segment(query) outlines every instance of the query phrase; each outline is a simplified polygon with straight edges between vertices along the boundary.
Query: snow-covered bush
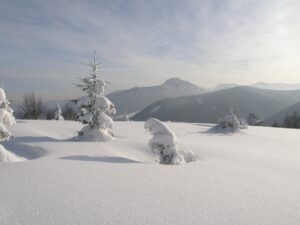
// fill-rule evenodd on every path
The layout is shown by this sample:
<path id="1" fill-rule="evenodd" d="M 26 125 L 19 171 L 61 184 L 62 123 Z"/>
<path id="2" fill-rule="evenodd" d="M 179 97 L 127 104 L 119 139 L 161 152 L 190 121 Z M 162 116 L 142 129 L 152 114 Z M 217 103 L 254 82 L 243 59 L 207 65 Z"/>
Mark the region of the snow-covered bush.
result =
<path id="1" fill-rule="evenodd" d="M 225 129 L 231 131 L 237 131 L 241 129 L 246 129 L 248 126 L 246 120 L 242 118 L 238 118 L 235 114 L 233 109 L 232 108 L 229 110 L 229 114 L 224 117 L 225 118 L 220 118 L 217 125 L 217 128 Z"/>
<path id="2" fill-rule="evenodd" d="M 16 122 L 14 117 L 13 114 L 13 110 L 10 106 L 10 102 L 9 101 L 6 97 L 6 95 L 3 89 L 1 87 L 0 90 L 0 142 L 6 141 L 10 140 L 9 139 L 12 135 L 10 131 L 8 129 Z M 0 162 L 5 162 L 20 161 L 24 160 L 23 158 L 19 157 L 8 151 L 1 145 L 0 146 Z"/>
<path id="3" fill-rule="evenodd" d="M 104 93 L 107 82 L 99 78 L 97 72 L 99 68 L 99 64 L 96 63 L 96 56 L 94 52 L 94 60 L 90 62 L 89 66 L 91 67 L 91 73 L 88 77 L 81 79 L 81 84 L 76 85 L 82 90 L 88 94 L 80 99 L 76 102 L 80 109 L 80 113 L 79 120 L 86 124 L 79 133 L 78 140 L 105 141 L 113 139 L 113 121 L 110 116 L 115 114 L 116 112 L 114 104 L 108 99 L 104 95 Z"/>
<path id="4" fill-rule="evenodd" d="M 181 151 L 179 150 L 176 136 L 173 131 L 156 118 L 151 118 L 146 121 L 144 126 L 146 130 L 150 132 L 153 136 L 148 143 L 149 146 L 153 153 L 158 156 L 160 164 L 173 164 L 171 165 L 181 164 L 192 161 L 195 161 L 195 157 L 194 153 L 190 151 L 188 152 Z"/>
<path id="5" fill-rule="evenodd" d="M 258 126 L 262 124 L 264 121 L 264 119 L 253 113 L 251 113 L 251 115 L 250 113 L 246 119 L 248 125 Z"/>
<path id="6" fill-rule="evenodd" d="M 62 112 L 59 102 L 57 105 L 57 108 L 55 112 L 54 119 L 57 120 L 64 120 L 63 115 L 62 117 Z"/>
<path id="7" fill-rule="evenodd" d="M 13 115 L 13 109 L 11 108 L 9 100 L 6 97 L 6 95 L 3 89 L 1 87 L 0 90 L 0 128 L 2 135 L 0 136 L 4 137 L 5 136 L 4 140 L 0 138 L 0 141 L 3 141 L 8 139 L 10 135 L 7 134 L 10 134 L 8 130 L 12 125 L 16 123 L 15 119 Z M 4 135 L 5 134 L 7 135 Z"/>

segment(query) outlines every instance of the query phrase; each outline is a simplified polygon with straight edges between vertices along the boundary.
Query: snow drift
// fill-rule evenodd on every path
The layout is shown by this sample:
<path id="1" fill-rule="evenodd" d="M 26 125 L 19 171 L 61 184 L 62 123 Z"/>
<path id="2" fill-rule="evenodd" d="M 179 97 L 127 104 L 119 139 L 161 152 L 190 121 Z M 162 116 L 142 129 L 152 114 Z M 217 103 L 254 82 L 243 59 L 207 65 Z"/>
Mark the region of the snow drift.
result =
<path id="1" fill-rule="evenodd" d="M 0 163 L 0 225 L 7 225 L 60 225 L 64 224 L 91 225 L 107 224 L 112 225 L 147 225 L 151 224 L 162 225 L 170 224 L 175 225 L 217 225 L 221 224 L 254 225 L 298 225 L 300 220 L 300 203 L 298 199 L 300 187 L 299 173 L 300 169 L 299 130 L 278 128 L 252 127 L 232 135 L 206 132 L 214 125 L 205 124 L 165 123 L 176 135 L 179 148 L 190 150 L 200 157 L 198 161 L 177 166 L 164 166 L 156 163 L 152 153 L 147 146 L 150 137 L 145 134 L 144 122 L 115 122 L 115 140 L 108 142 L 78 142 L 70 140 L 83 126 L 80 122 L 64 121 L 27 121 L 21 120 L 11 128 L 14 138 L 4 144 L 6 148 L 17 154 L 27 158 L 24 149 L 32 149 L 36 152 L 43 151 L 39 158 L 19 163 Z"/>
<path id="2" fill-rule="evenodd" d="M 10 152 L 7 150 L 1 145 L 0 146 L 0 163 L 7 162 L 14 162 L 27 160 L 25 158 L 18 156 L 11 152 Z"/>

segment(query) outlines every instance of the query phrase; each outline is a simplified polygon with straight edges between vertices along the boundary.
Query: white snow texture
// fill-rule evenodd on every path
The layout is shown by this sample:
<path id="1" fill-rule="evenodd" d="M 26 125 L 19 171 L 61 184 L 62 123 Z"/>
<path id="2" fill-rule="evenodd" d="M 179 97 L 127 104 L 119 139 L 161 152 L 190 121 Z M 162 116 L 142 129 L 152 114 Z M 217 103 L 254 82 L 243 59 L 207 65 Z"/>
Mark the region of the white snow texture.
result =
<path id="1" fill-rule="evenodd" d="M 108 142 L 86 142 L 70 141 L 83 124 L 72 121 L 63 121 L 21 120 L 11 128 L 14 138 L 4 143 L 6 148 L 31 160 L 15 163 L 0 163 L 0 225 L 97 225 L 101 224 L 116 225 L 153 225 L 196 225 L 298 225 L 300 220 L 300 203 L 298 199 L 300 187 L 299 171 L 300 167 L 299 140 L 300 130 L 264 127 L 252 127 L 232 135 L 221 135 L 208 131 L 215 125 L 188 123 L 166 123 L 176 136 L 178 145 L 183 149 L 189 149 L 201 157 L 198 161 L 174 166 L 157 164 L 147 145 L 149 138 L 145 133 L 144 122 L 115 122 L 115 140 Z"/>

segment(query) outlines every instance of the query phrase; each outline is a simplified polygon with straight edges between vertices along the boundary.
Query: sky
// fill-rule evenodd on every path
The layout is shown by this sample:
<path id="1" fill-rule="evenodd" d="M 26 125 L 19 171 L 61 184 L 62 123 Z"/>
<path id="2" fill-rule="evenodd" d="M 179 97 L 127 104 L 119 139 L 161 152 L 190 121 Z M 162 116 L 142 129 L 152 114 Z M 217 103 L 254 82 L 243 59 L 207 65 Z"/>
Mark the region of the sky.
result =
<path id="1" fill-rule="evenodd" d="M 300 83 L 300 1 L 296 0 L 153 0 L 50 0 L 1 0 L 0 9 L 0 79 L 11 98 L 18 100 L 25 93 L 34 92 L 48 100 L 73 98 L 83 95 L 75 86 L 79 78 L 87 76 L 90 70 L 87 64 L 92 57 L 93 51 L 97 51 L 97 60 L 101 63 L 100 76 L 110 82 L 107 92 L 139 86 L 156 85 L 171 77 L 178 77 L 192 82 L 202 87 L 209 88 L 221 83 L 233 83 L 245 85 L 260 82 Z"/>

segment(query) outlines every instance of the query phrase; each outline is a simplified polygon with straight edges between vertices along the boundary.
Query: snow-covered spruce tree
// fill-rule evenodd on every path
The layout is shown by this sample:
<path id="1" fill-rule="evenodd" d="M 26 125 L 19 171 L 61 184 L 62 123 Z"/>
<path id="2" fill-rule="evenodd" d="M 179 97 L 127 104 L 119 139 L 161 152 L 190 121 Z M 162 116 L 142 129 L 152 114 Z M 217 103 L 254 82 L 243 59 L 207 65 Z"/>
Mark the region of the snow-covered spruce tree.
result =
<path id="1" fill-rule="evenodd" d="M 227 115 L 223 118 L 220 118 L 217 125 L 217 128 L 226 129 L 226 130 L 234 132 L 239 130 L 242 129 L 246 129 L 248 126 L 245 119 L 241 118 L 239 118 L 235 115 L 234 110 L 233 108 L 230 108 L 229 113 L 229 115 Z"/>
<path id="2" fill-rule="evenodd" d="M 9 100 L 6 98 L 6 94 L 2 88 L 0 88 L 0 142 L 7 141 L 9 140 L 12 135 L 10 131 L 8 130 L 12 125 L 16 123 L 15 119 L 13 115 L 13 109 L 11 108 Z M 24 160 L 23 158 L 19 157 L 8 151 L 1 145 L 0 146 L 0 162 L 5 162 L 20 161 Z"/>
<path id="3" fill-rule="evenodd" d="M 146 121 L 144 126 L 146 130 L 152 134 L 153 136 L 148 143 L 149 146 L 153 153 L 158 156 L 160 164 L 169 164 L 173 165 L 182 164 L 188 162 L 195 161 L 196 158 L 193 152 L 181 151 L 179 150 L 176 136 L 173 131 L 160 121 L 154 118 L 151 118 Z"/>
<path id="4" fill-rule="evenodd" d="M 1 124 L 7 129 L 11 127 L 12 125 L 16 123 L 15 119 L 13 115 L 13 111 L 14 112 L 10 105 L 10 102 L 6 97 L 5 91 L 1 88 L 0 89 L 0 124 Z"/>
<path id="5" fill-rule="evenodd" d="M 57 120 L 64 120 L 63 115 L 62 117 L 62 112 L 59 102 L 57 105 L 57 108 L 55 112 L 54 119 Z"/>
<path id="6" fill-rule="evenodd" d="M 101 141 L 107 141 L 113 139 L 113 121 L 110 116 L 116 113 L 115 106 L 109 99 L 104 96 L 105 89 L 107 84 L 107 82 L 99 78 L 98 74 L 99 66 L 96 62 L 96 54 L 94 51 L 94 57 L 93 61 L 90 61 L 89 66 L 91 67 L 91 71 L 90 76 L 81 79 L 81 84 L 76 85 L 82 90 L 87 93 L 87 96 L 83 97 L 78 100 L 78 104 L 81 113 L 79 117 L 80 121 L 87 125 L 81 129 L 79 133 L 78 140 Z"/>

